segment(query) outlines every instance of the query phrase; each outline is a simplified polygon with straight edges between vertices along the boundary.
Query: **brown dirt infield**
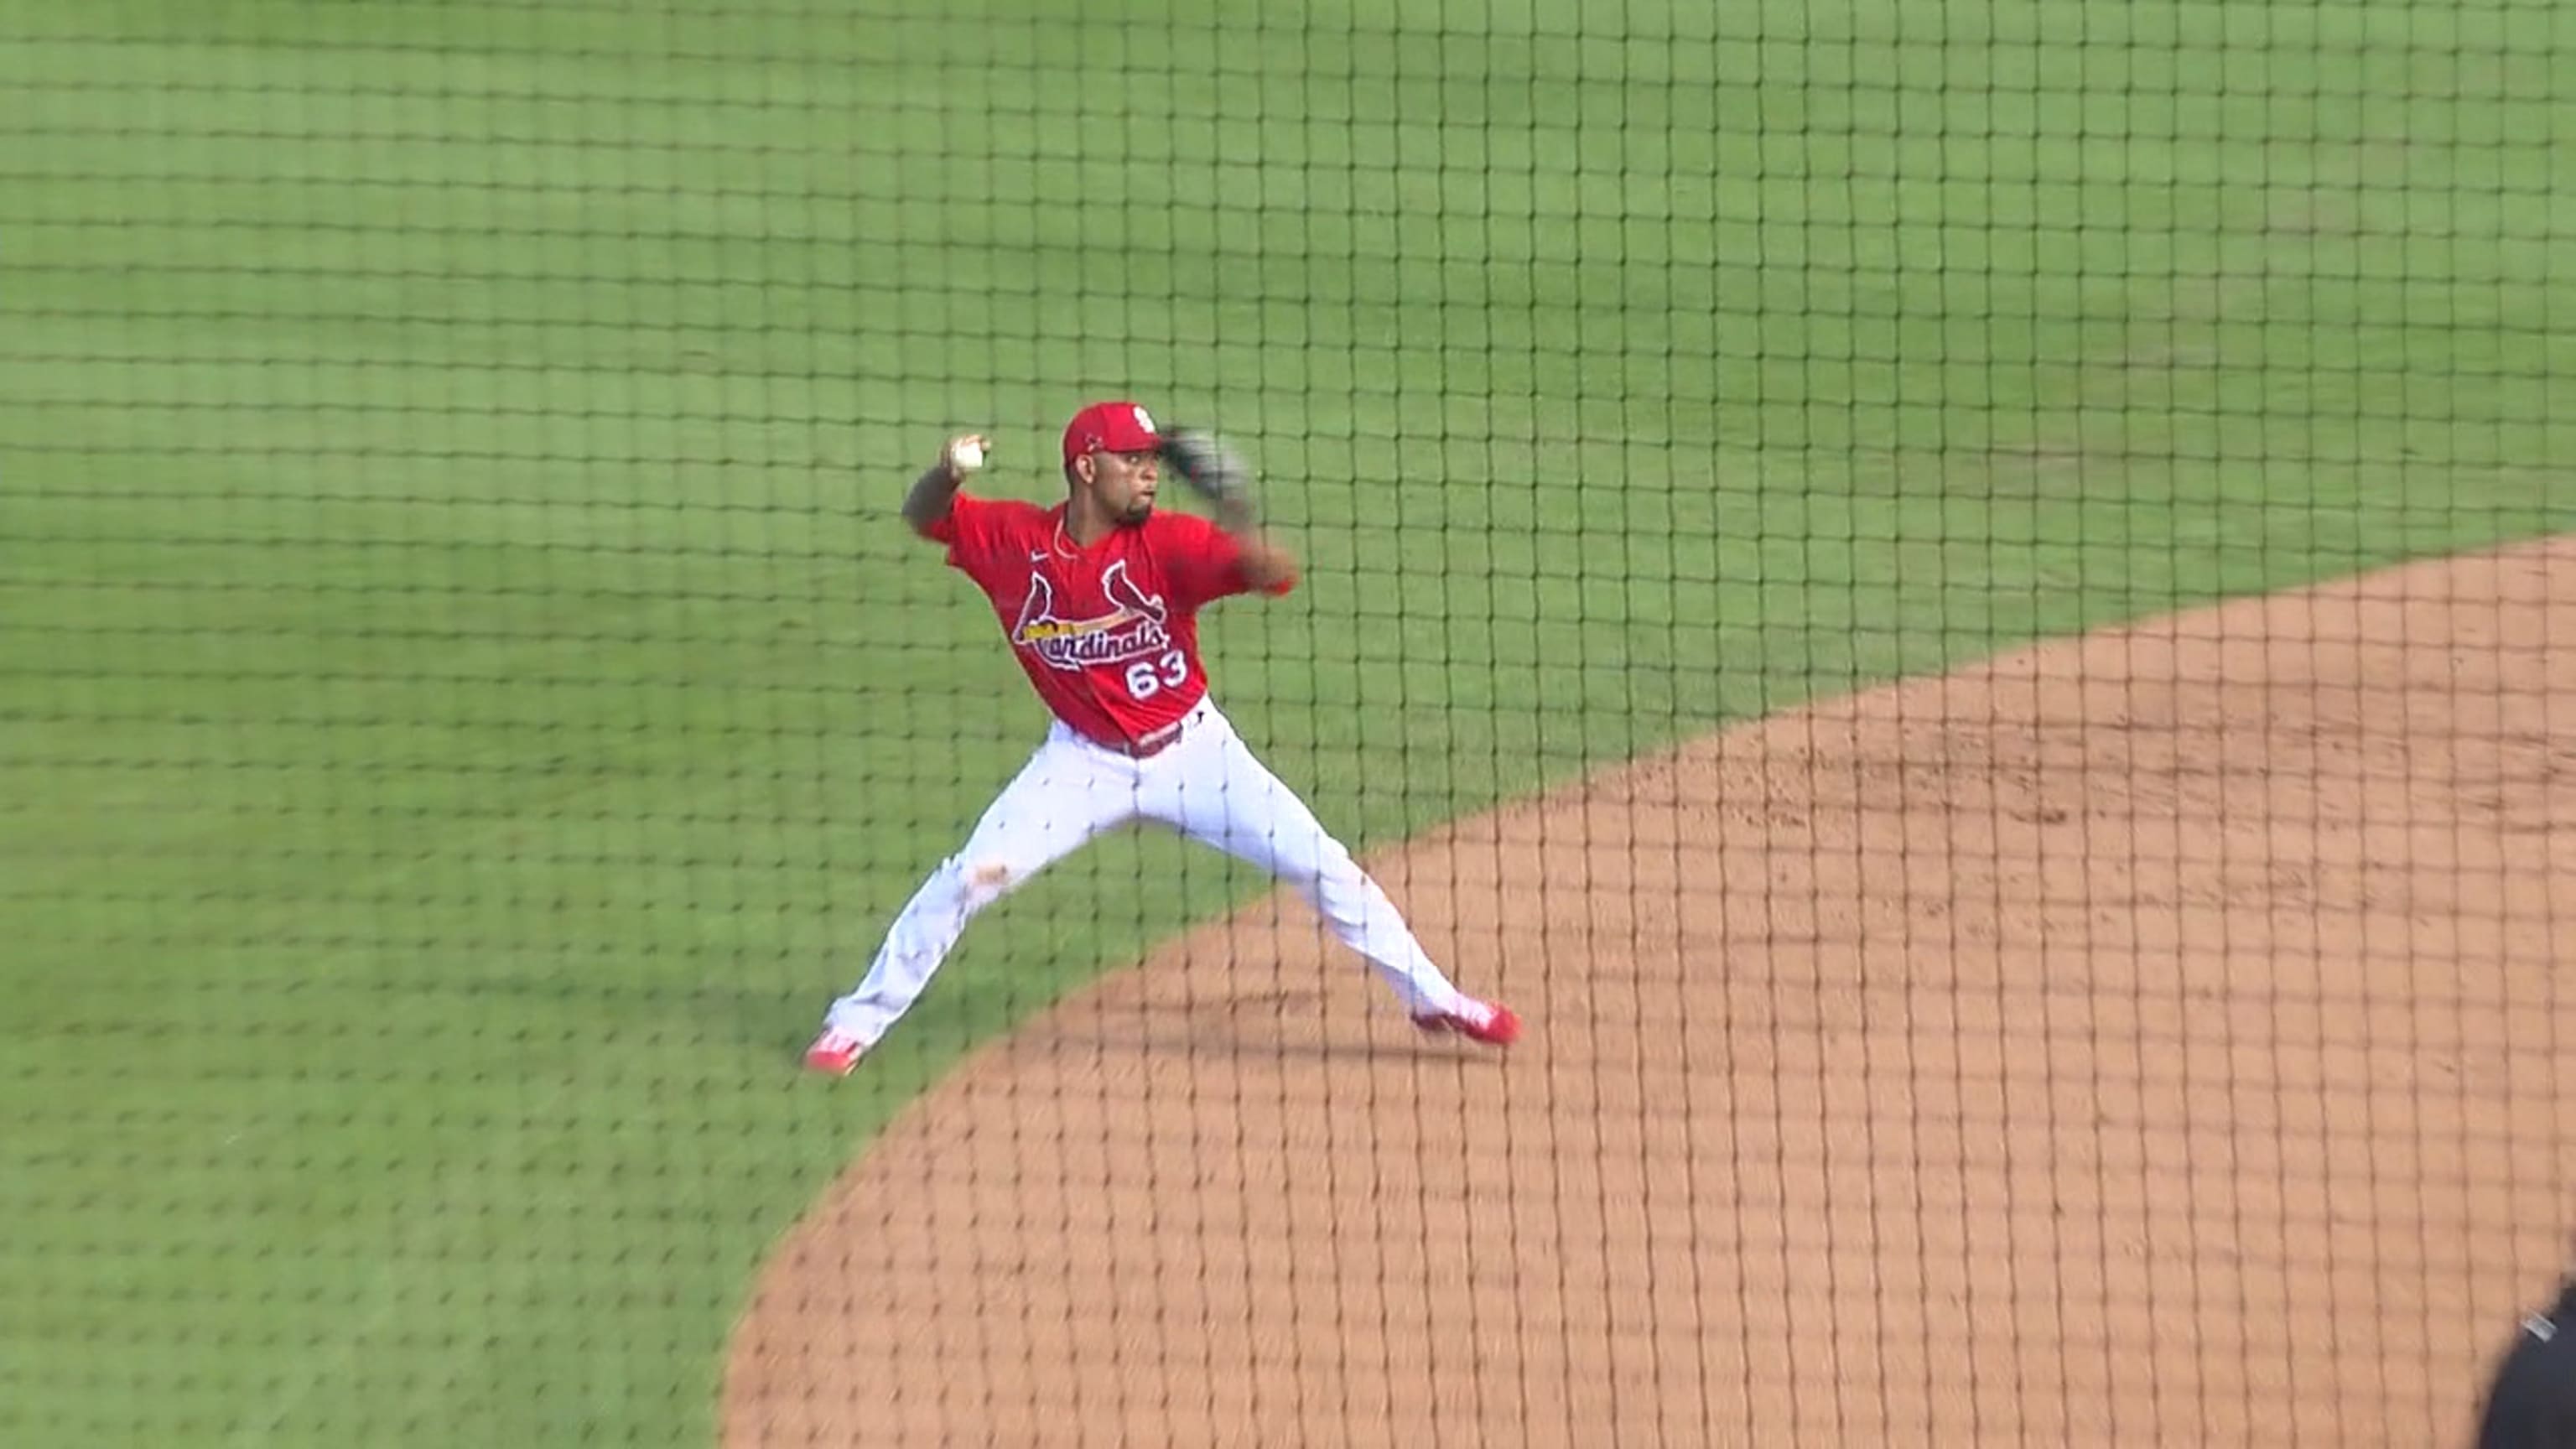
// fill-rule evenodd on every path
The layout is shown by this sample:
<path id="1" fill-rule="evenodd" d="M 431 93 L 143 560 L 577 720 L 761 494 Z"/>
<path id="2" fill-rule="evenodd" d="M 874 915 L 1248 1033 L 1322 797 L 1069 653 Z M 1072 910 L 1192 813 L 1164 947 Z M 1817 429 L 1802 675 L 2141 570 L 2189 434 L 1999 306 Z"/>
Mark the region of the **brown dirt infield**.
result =
<path id="1" fill-rule="evenodd" d="M 2557 1271 L 2576 1220 L 2576 991 L 2558 991 L 2551 955 L 2575 930 L 2576 803 L 2576 540 L 2426 564 L 2040 647 L 1755 723 L 1415 841 L 1370 863 L 1461 981 L 1521 1006 L 1533 1031 L 1508 1057 L 1415 1039 L 1372 978 L 1286 897 L 1192 935 L 986 1050 L 908 1109 L 779 1246 L 756 1286 L 725 1366 L 724 1445 L 2415 1445 L 2464 1443 L 2486 1360 Z"/>

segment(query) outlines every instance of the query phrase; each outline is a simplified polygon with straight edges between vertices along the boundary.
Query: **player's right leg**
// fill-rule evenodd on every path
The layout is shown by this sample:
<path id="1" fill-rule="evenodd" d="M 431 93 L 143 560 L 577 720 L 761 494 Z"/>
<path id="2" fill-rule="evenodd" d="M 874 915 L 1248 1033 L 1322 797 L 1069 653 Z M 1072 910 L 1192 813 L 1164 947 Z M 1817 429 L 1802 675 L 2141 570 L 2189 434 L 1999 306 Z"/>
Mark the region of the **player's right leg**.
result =
<path id="1" fill-rule="evenodd" d="M 847 1072 L 919 998 L 969 922 L 978 913 L 1095 836 L 1134 817 L 1133 783 L 1100 766 L 1100 758 L 1059 727 L 985 810 L 962 847 L 947 858 L 924 880 L 892 923 L 862 980 L 828 1007 L 822 1033 L 807 1052 L 807 1065 L 836 1076 Z"/>

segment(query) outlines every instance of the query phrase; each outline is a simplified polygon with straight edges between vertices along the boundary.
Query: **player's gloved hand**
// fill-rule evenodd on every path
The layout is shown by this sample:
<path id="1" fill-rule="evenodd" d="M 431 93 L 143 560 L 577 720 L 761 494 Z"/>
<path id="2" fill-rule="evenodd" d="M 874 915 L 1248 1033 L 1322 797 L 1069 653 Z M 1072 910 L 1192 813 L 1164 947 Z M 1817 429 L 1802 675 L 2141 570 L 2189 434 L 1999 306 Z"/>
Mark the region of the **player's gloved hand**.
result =
<path id="1" fill-rule="evenodd" d="M 1248 502 L 1251 482 L 1249 470 L 1231 450 L 1209 435 L 1195 429 L 1167 429 L 1160 448 L 1161 456 L 1178 472 L 1184 483 L 1206 500 L 1220 504 L 1238 500 Z"/>

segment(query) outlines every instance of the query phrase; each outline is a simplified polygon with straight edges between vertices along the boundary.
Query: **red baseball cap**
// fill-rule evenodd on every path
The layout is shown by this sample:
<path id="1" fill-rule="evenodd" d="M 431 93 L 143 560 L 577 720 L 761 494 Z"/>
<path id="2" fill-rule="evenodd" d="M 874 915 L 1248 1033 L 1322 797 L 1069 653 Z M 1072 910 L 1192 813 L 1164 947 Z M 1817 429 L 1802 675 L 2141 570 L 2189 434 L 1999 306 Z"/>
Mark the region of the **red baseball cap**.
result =
<path id="1" fill-rule="evenodd" d="M 1063 435 L 1063 459 L 1068 465 L 1079 457 L 1094 450 L 1121 453 L 1152 451 L 1160 446 L 1161 437 L 1152 418 L 1142 406 L 1132 401 L 1118 400 L 1089 404 L 1073 416 Z"/>

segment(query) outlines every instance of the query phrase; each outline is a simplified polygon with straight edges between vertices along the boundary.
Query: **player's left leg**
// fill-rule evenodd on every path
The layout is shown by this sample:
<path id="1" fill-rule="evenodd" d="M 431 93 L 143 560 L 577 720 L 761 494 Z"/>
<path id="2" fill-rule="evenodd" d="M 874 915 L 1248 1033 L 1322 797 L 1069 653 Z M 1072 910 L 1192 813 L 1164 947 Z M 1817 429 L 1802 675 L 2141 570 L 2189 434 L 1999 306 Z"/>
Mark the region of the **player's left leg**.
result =
<path id="1" fill-rule="evenodd" d="M 1372 963 L 1415 1020 L 1505 1041 L 1516 1027 L 1508 1014 L 1459 990 L 1431 959 L 1392 900 L 1323 826 L 1303 801 L 1255 756 L 1213 704 L 1205 706 L 1189 733 L 1163 757 L 1145 762 L 1137 803 L 1139 814 L 1264 869 L 1300 890 L 1340 941 Z"/>

